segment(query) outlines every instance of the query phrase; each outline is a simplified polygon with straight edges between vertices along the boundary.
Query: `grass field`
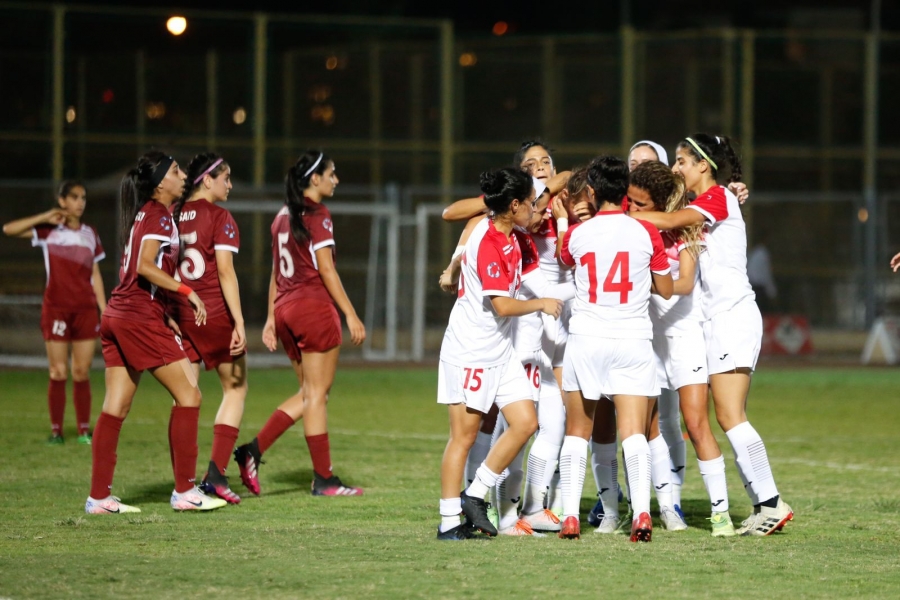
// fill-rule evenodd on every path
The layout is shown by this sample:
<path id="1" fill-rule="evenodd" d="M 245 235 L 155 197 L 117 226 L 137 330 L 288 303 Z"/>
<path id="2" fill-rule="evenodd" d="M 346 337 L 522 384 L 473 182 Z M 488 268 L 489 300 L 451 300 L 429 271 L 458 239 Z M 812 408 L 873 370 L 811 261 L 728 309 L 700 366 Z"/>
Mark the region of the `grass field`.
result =
<path id="1" fill-rule="evenodd" d="M 0 479 L 0 598 L 110 597 L 135 598 L 222 596 L 239 598 L 466 597 L 580 597 L 621 596 L 741 598 L 900 597 L 900 454 L 897 450 L 900 371 L 876 369 L 764 370 L 755 378 L 749 415 L 766 442 L 780 491 L 797 515 L 782 533 L 765 539 L 711 539 L 707 529 L 708 503 L 691 453 L 683 502 L 691 529 L 673 534 L 656 527 L 652 544 L 635 545 L 622 536 L 585 535 L 581 541 L 511 538 L 452 543 L 435 542 L 440 458 L 446 438 L 446 411 L 435 404 L 435 369 L 346 369 L 339 370 L 329 410 L 335 472 L 348 482 L 366 488 L 363 498 L 315 498 L 310 495 L 311 466 L 300 426 L 290 431 L 270 450 L 260 471 L 264 495 L 210 514 L 175 514 L 168 505 L 172 479 L 165 434 L 170 402 L 157 383 L 146 376 L 122 433 L 114 492 L 144 511 L 139 516 L 85 516 L 82 506 L 89 490 L 90 448 L 74 444 L 72 401 L 67 408 L 67 445 L 48 448 L 44 372 L 0 371 L 1 449 L 5 462 Z M 251 371 L 250 393 L 241 441 L 249 440 L 294 384 L 290 371 Z M 206 401 L 201 414 L 200 461 L 206 465 L 219 393 L 217 381 L 205 374 L 202 383 Z M 741 521 L 751 510 L 727 449 L 732 516 Z M 94 374 L 95 418 L 102 398 L 102 373 Z M 585 512 L 593 502 L 593 484 L 589 474 L 582 505 Z M 232 466 L 230 473 L 235 491 L 244 491 Z"/>

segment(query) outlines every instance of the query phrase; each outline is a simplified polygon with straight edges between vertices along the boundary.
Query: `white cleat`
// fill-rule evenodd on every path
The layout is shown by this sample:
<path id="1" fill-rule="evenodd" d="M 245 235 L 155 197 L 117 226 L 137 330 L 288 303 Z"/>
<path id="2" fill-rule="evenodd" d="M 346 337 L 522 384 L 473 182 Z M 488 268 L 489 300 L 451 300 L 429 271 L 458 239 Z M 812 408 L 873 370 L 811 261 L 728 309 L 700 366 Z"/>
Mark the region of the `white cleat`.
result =
<path id="1" fill-rule="evenodd" d="M 132 513 L 138 513 L 142 512 L 139 508 L 121 503 L 120 498 L 113 496 L 108 496 L 100 501 L 88 496 L 85 506 L 85 512 L 88 514 L 109 514 Z"/>
<path id="2" fill-rule="evenodd" d="M 536 533 L 527 522 L 520 518 L 513 526 L 507 528 L 499 529 L 499 535 L 510 536 L 525 536 L 544 537 L 544 534 Z"/>
<path id="3" fill-rule="evenodd" d="M 793 519 L 794 514 L 790 506 L 779 498 L 776 508 L 772 508 L 761 506 L 759 512 L 752 515 L 742 523 L 742 527 L 738 530 L 738 534 L 744 536 L 755 536 L 760 537 L 767 536 L 777 531 L 780 531 L 787 522 Z"/>
<path id="4" fill-rule="evenodd" d="M 660 513 L 661 520 L 666 530 L 671 531 L 682 531 L 687 529 L 688 527 L 686 523 L 681 516 L 676 513 L 672 507 L 662 507 Z"/>
<path id="5" fill-rule="evenodd" d="M 208 511 L 217 509 L 226 506 L 227 502 L 221 498 L 208 496 L 196 486 L 190 490 L 180 493 L 173 491 L 171 496 L 170 503 L 173 509 L 177 511 Z"/>
<path id="6" fill-rule="evenodd" d="M 534 513 L 521 515 L 521 520 L 525 522 L 535 531 L 547 531 L 558 532 L 561 528 L 561 524 L 559 519 L 550 509 L 543 509 Z"/>
<path id="7" fill-rule="evenodd" d="M 605 534 L 616 534 L 619 523 L 619 519 L 618 515 L 604 515 L 601 520 L 600 525 L 595 529 L 594 533 Z"/>

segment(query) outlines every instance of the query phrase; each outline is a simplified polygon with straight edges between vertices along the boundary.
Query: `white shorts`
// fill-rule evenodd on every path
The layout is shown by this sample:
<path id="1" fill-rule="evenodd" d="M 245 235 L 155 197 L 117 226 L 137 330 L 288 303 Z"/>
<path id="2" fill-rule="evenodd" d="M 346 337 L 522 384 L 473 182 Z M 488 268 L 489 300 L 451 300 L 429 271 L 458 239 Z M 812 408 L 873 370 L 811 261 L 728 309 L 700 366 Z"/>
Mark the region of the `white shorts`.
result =
<path id="1" fill-rule="evenodd" d="M 704 323 L 703 331 L 707 348 L 707 362 L 710 375 L 731 371 L 737 368 L 749 368 L 754 371 L 760 353 L 763 331 L 762 317 L 754 300 L 748 298 L 729 310 L 716 315 Z"/>
<path id="2" fill-rule="evenodd" d="M 617 339 L 578 335 L 570 335 L 563 370 L 563 390 L 568 391 L 580 390 L 586 399 L 598 399 L 602 396 L 629 395 L 655 397 L 661 393 L 657 380 L 656 360 L 650 340 L 632 339 Z"/>
<path id="3" fill-rule="evenodd" d="M 532 399 L 532 387 L 527 378 L 521 362 L 515 354 L 511 353 L 509 361 L 505 364 L 484 368 L 475 365 L 459 366 L 453 365 L 442 360 L 439 365 L 438 394 L 438 404 L 457 404 L 464 403 L 469 408 L 486 414 L 495 402 L 500 409 L 513 402 Z"/>
<path id="4" fill-rule="evenodd" d="M 653 338 L 653 349 L 657 359 L 658 382 L 661 388 L 676 390 L 687 385 L 704 384 L 708 383 L 707 354 L 702 325 L 698 322 L 696 327 L 689 331 L 674 336 L 658 335 Z"/>
<path id="5" fill-rule="evenodd" d="M 559 319 L 556 319 L 551 316 L 542 313 L 543 325 L 542 345 L 544 353 L 547 355 L 547 359 L 552 368 L 563 367 L 565 353 L 569 334 L 569 322 L 571 315 L 571 307 L 572 301 L 570 300 L 565 302 Z"/>
<path id="6" fill-rule="evenodd" d="M 542 376 L 544 368 L 544 358 L 542 350 L 538 350 L 530 352 L 520 352 L 517 355 L 525 371 L 526 376 L 529 382 L 529 388 L 531 391 L 531 396 L 535 403 L 539 401 L 543 381 Z"/>

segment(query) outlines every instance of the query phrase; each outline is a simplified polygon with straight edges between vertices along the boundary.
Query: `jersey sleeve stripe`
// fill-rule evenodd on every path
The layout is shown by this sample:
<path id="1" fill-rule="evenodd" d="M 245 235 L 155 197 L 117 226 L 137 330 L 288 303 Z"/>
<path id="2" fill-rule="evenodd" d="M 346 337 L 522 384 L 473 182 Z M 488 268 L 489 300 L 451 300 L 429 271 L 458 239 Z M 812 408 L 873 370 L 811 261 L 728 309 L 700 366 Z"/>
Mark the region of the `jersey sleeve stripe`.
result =
<path id="1" fill-rule="evenodd" d="M 239 253 L 239 248 L 229 245 L 219 244 L 214 245 L 214 250 L 218 250 L 229 251 L 235 253 Z"/>
<path id="2" fill-rule="evenodd" d="M 171 243 L 171 238 L 163 235 L 153 234 L 145 234 L 141 239 L 141 243 L 148 239 L 152 239 L 167 243 Z"/>
<path id="3" fill-rule="evenodd" d="M 506 290 L 488 289 L 483 289 L 481 295 L 485 297 L 490 296 L 511 297 L 510 293 Z"/>
<path id="4" fill-rule="evenodd" d="M 335 244 L 334 239 L 329 239 L 316 244 L 311 246 L 312 251 L 314 252 L 322 248 L 329 246 L 334 246 Z"/>
<path id="5" fill-rule="evenodd" d="M 101 260 L 105 259 L 106 256 L 105 252 L 101 252 L 100 254 L 95 257 L 94 256 L 93 262 L 96 263 L 100 262 Z"/>
<path id="6" fill-rule="evenodd" d="M 697 211 L 701 213 L 706 219 L 710 225 L 714 225 L 717 221 L 715 217 L 708 211 L 700 207 L 692 205 L 688 205 L 686 208 L 692 209 Z"/>
<path id="7" fill-rule="evenodd" d="M 671 272 L 671 268 L 667 268 L 663 270 L 653 270 L 652 268 L 651 272 L 658 275 L 665 275 L 670 273 Z"/>

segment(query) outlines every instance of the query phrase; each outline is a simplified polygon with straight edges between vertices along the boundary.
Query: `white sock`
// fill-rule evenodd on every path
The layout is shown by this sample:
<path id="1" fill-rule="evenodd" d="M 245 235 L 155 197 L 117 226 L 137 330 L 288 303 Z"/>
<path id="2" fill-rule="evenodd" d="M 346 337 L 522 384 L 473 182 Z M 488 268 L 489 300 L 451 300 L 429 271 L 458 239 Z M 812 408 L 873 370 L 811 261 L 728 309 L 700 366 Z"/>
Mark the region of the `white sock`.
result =
<path id="1" fill-rule="evenodd" d="M 514 526 L 518 519 L 518 511 L 522 493 L 522 483 L 524 476 L 523 468 L 525 448 L 523 447 L 508 468 L 506 478 L 496 486 L 500 519 L 499 524 L 502 529 Z"/>
<path id="2" fill-rule="evenodd" d="M 477 469 L 485 459 L 491 447 L 491 434 L 479 431 L 476 437 L 476 440 L 469 452 L 466 462 L 465 470 L 466 484 L 471 484 L 475 478 L 475 474 Z"/>
<path id="3" fill-rule="evenodd" d="M 659 428 L 667 443 L 672 465 L 671 466 L 672 501 L 674 505 L 681 505 L 681 489 L 684 483 L 686 459 L 686 446 L 681 427 L 681 422 L 678 393 L 672 390 L 663 389 L 659 399 Z"/>
<path id="4" fill-rule="evenodd" d="M 617 453 L 617 443 L 601 444 L 591 442 L 592 451 L 591 460 L 591 465 L 600 500 L 601 500 L 605 516 L 618 517 L 618 485 L 616 480 L 618 468 Z"/>
<path id="5" fill-rule="evenodd" d="M 494 488 L 500 475 L 492 471 L 483 463 L 477 470 L 475 478 L 465 491 L 465 495 L 476 498 L 484 499 L 490 489 Z"/>
<path id="6" fill-rule="evenodd" d="M 580 502 L 583 489 L 586 468 L 588 448 L 588 440 L 575 436 L 565 436 L 560 454 L 559 464 L 560 478 L 560 493 L 564 517 L 580 517 Z"/>
<path id="7" fill-rule="evenodd" d="M 668 446 L 663 436 L 660 435 L 647 443 L 650 451 L 651 465 L 651 478 L 656 494 L 657 501 L 661 511 L 664 507 L 672 508 L 673 503 L 671 489 L 672 488 L 671 481 L 672 476 L 671 469 L 671 462 L 668 450 Z"/>
<path id="8" fill-rule="evenodd" d="M 540 432 L 531 447 L 528 457 L 527 463 L 526 484 L 522 512 L 526 514 L 532 514 L 541 510 L 546 506 L 545 502 L 549 491 L 550 481 L 556 468 L 561 447 L 550 444 Z"/>
<path id="9" fill-rule="evenodd" d="M 622 445 L 626 466 L 626 470 L 634 517 L 637 518 L 641 513 L 650 513 L 651 462 L 649 446 L 645 436 L 640 434 L 635 434 L 622 441 Z"/>
<path id="10" fill-rule="evenodd" d="M 710 499 L 711 507 L 712 512 L 725 512 L 729 511 L 729 503 L 725 470 L 725 463 L 723 455 L 717 458 L 706 461 L 698 460 L 698 467 L 708 494 Z"/>
<path id="11" fill-rule="evenodd" d="M 445 532 L 458 526 L 461 524 L 461 499 L 457 497 L 458 498 L 440 499 L 439 508 L 441 516 L 440 532 Z"/>
<path id="12" fill-rule="evenodd" d="M 557 466 L 551 476 L 551 481 L 548 492 L 549 498 L 549 509 L 556 514 L 562 514 L 563 508 L 563 494 L 561 488 L 561 473 L 557 462 Z"/>
<path id="13" fill-rule="evenodd" d="M 735 454 L 735 461 L 745 483 L 745 489 L 748 489 L 748 494 L 755 505 L 775 497 L 778 493 L 764 444 L 759 435 L 749 422 L 744 422 L 726 432 Z"/>

